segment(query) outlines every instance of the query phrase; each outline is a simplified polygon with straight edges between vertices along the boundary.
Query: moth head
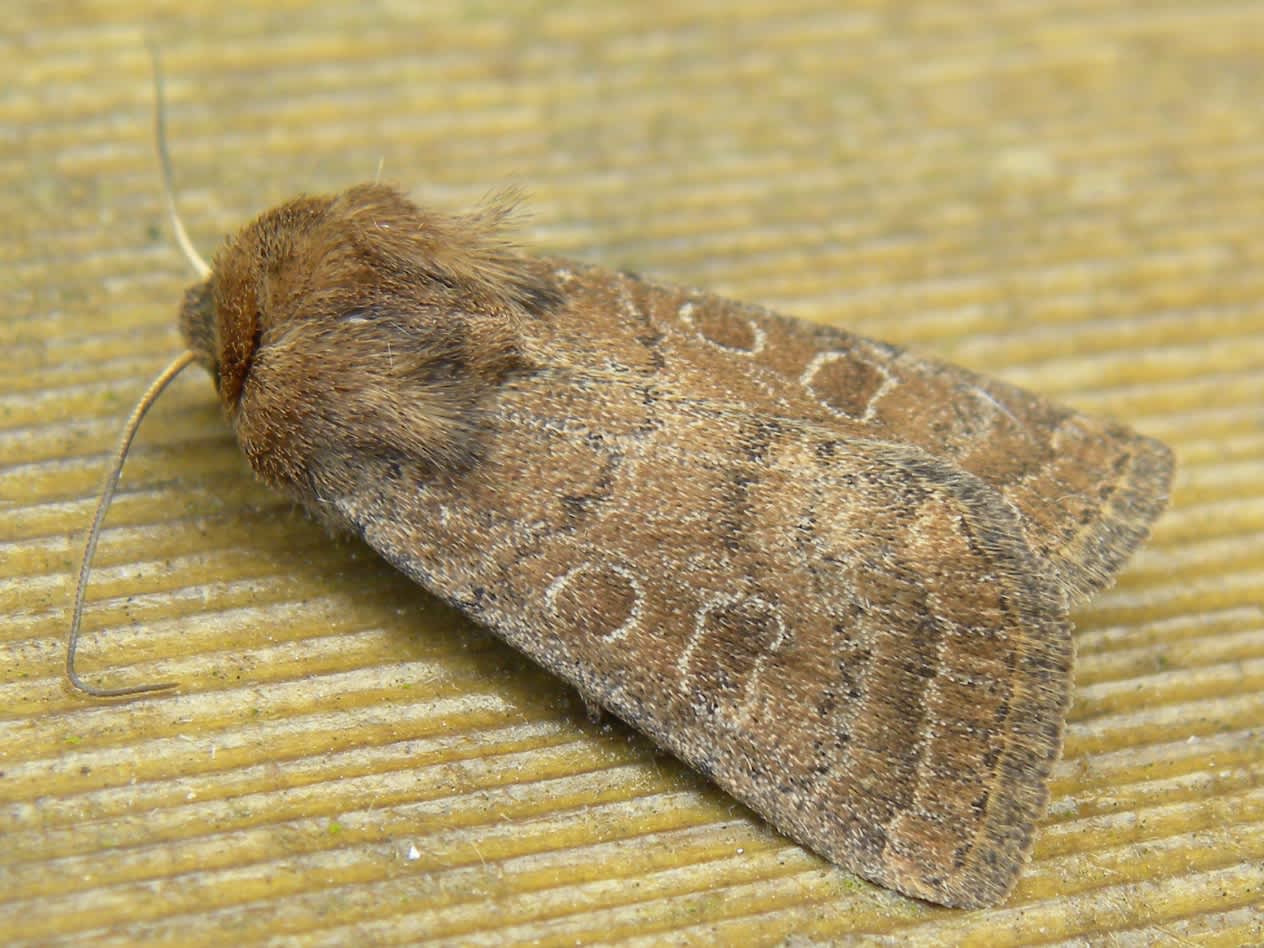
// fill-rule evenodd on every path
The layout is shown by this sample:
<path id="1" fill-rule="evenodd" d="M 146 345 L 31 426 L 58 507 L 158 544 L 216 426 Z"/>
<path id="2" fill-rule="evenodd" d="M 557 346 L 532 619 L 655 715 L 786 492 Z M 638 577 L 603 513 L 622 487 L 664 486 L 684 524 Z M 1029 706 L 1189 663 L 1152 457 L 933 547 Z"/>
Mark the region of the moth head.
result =
<path id="1" fill-rule="evenodd" d="M 215 257 L 210 277 L 186 290 L 178 324 L 187 345 L 198 361 L 210 374 L 224 406 L 231 413 L 235 410 L 252 361 L 282 297 L 292 291 L 293 276 L 304 262 L 295 258 L 307 249 L 307 236 L 321 223 L 333 199 L 327 198 L 300 198 L 265 213 L 228 240 Z"/>

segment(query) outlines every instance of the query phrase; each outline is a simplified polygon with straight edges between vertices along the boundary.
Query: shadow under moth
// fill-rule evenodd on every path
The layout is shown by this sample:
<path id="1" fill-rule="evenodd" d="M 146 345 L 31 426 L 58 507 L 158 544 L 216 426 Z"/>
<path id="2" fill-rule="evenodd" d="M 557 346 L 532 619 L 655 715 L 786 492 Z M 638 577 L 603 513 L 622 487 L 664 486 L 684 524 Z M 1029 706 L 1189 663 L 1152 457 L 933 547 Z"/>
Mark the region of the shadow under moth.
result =
<path id="1" fill-rule="evenodd" d="M 179 324 L 189 350 L 168 375 L 194 360 L 208 371 L 242 449 L 256 473 L 336 531 L 353 533 L 431 593 L 447 601 L 703 774 L 799 843 L 866 878 L 910 895 L 961 908 L 994 905 L 1011 891 L 1045 807 L 1072 687 L 1073 646 L 1067 610 L 1108 583 L 1166 504 L 1173 459 L 1164 444 L 986 377 L 833 328 L 778 315 L 764 309 L 575 262 L 524 255 L 504 236 L 501 204 L 459 217 L 420 207 L 392 187 L 369 183 L 332 196 L 301 197 L 263 214 L 228 241 L 184 300 Z"/>

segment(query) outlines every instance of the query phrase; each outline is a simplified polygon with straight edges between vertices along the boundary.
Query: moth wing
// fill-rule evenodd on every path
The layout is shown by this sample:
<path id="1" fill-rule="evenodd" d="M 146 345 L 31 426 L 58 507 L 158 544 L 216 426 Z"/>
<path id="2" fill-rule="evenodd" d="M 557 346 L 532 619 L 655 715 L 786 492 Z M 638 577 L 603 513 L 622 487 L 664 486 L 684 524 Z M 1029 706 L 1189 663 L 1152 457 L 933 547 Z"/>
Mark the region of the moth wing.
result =
<path id="1" fill-rule="evenodd" d="M 625 275 L 610 286 L 604 311 L 615 315 L 609 331 L 621 325 L 662 363 L 664 373 L 702 364 L 711 377 L 743 388 L 730 394 L 739 399 L 782 399 L 782 410 L 821 423 L 849 436 L 914 445 L 989 484 L 1018 511 L 1027 544 L 1051 565 L 1074 601 L 1106 585 L 1145 536 L 1167 501 L 1173 464 L 1169 448 L 1122 426 L 1073 411 L 1011 385 L 833 327 L 814 324 L 700 292 L 660 286 Z"/>
<path id="2" fill-rule="evenodd" d="M 703 773 L 795 839 L 869 878 L 912 895 L 960 906 L 991 904 L 1011 888 L 1046 800 L 1046 779 L 1059 752 L 1073 657 L 1062 595 L 1025 543 L 1014 510 L 980 479 L 908 445 L 841 439 L 834 429 L 694 396 L 686 386 L 613 380 L 605 369 L 548 371 L 515 380 L 500 392 L 482 457 L 461 475 L 437 476 L 425 466 L 365 457 L 360 487 L 335 501 L 336 512 L 392 563 Z"/>

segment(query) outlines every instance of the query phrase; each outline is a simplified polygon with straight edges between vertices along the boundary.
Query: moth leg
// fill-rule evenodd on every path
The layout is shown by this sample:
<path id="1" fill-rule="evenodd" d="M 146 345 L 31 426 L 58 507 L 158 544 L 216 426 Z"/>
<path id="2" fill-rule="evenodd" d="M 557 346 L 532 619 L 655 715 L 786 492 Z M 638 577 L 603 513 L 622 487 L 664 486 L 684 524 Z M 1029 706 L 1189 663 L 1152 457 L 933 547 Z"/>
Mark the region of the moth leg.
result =
<path id="1" fill-rule="evenodd" d="M 602 724 L 608 713 L 600 703 L 597 698 L 581 689 L 577 688 L 577 692 L 585 708 L 589 720 L 593 725 L 598 725 Z"/>

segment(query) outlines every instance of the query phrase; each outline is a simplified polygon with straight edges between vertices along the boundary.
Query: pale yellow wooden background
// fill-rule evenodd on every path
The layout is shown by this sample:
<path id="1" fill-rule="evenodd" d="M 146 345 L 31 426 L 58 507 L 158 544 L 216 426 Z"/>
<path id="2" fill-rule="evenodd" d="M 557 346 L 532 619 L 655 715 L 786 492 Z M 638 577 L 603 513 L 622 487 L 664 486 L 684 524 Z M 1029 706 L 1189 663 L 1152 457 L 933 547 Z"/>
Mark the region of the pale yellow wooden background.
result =
<path id="1" fill-rule="evenodd" d="M 885 935 L 899 943 L 1240 944 L 1264 939 L 1264 10 L 1260 0 L 975 2 L 666 2 L 145 4 L 6 3 L 0 57 L 0 938 L 16 943 L 383 943 L 767 942 Z M 569 691 L 350 544 L 337 544 L 253 481 L 223 425 L 207 379 L 191 373 L 155 408 L 134 452 L 97 558 L 82 667 L 102 684 L 177 678 L 179 693 L 114 706 L 70 694 L 60 677 L 71 573 L 104 464 L 122 419 L 147 380 L 179 347 L 173 319 L 188 274 L 166 230 L 151 143 L 147 34 L 165 50 L 180 201 L 197 243 L 207 250 L 253 214 L 296 192 L 341 188 L 378 172 L 429 201 L 460 208 L 495 186 L 523 184 L 532 196 L 523 239 L 542 248 L 709 288 L 937 353 L 1167 438 L 1181 459 L 1173 509 L 1117 586 L 1077 615 L 1081 661 L 1066 755 L 1032 863 L 1008 907 L 976 914 L 937 909 L 870 887 L 778 838 L 733 802 L 620 726 L 592 727 Z"/>

